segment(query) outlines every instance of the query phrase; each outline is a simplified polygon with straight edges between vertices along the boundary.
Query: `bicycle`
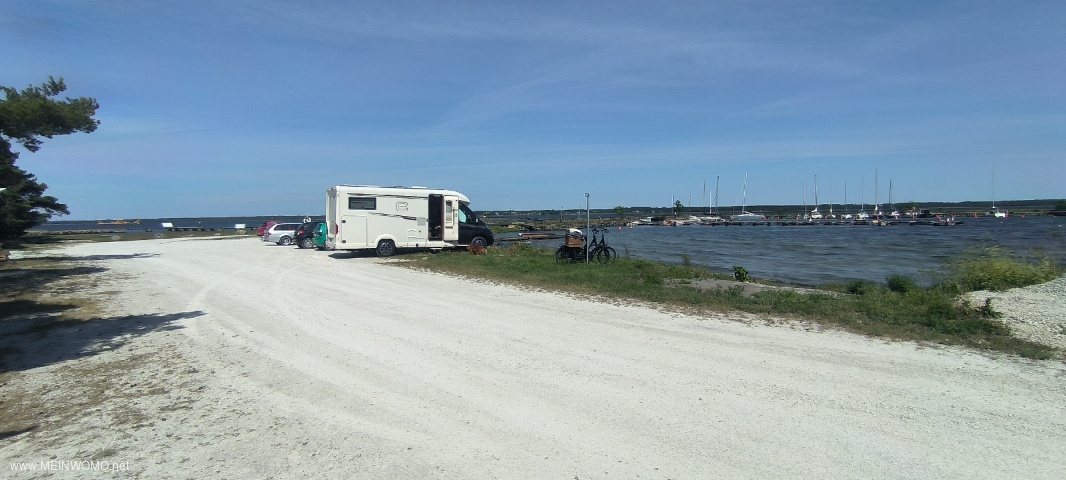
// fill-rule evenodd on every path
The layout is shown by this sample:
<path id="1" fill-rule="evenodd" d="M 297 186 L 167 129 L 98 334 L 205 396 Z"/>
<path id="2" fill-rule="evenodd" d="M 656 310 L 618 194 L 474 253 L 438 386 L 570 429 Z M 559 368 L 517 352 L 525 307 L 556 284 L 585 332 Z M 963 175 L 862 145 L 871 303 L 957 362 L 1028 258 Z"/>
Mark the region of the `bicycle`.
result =
<path id="1" fill-rule="evenodd" d="M 606 236 L 607 228 L 597 226 L 592 229 L 592 240 L 586 243 L 584 235 L 570 233 L 566 235 L 565 243 L 556 250 L 555 255 L 557 263 L 574 263 L 594 260 L 598 263 L 605 264 L 612 262 L 617 256 L 615 250 L 606 244 Z"/>
<path id="2" fill-rule="evenodd" d="M 607 245 L 606 238 L 607 228 L 598 226 L 593 228 L 593 234 L 592 241 L 590 245 L 592 249 L 589 253 L 589 258 L 595 258 L 597 263 L 604 264 L 613 262 L 617 257 L 616 251 L 611 247 Z M 599 233 L 599 240 L 597 241 L 596 233 Z"/>

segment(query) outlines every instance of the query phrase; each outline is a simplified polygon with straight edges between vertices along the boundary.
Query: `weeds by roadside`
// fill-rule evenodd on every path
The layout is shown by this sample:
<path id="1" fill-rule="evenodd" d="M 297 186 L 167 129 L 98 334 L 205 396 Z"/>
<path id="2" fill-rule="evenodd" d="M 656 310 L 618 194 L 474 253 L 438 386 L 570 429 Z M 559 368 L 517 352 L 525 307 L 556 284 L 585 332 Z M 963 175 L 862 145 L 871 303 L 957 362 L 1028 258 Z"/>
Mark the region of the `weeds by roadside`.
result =
<path id="1" fill-rule="evenodd" d="M 1011 256 L 999 249 L 972 250 L 951 262 L 937 284 L 924 288 L 905 275 L 889 277 L 884 284 L 866 281 L 824 286 L 822 293 L 800 293 L 784 289 L 765 290 L 753 295 L 743 295 L 743 289 L 734 287 L 702 289 L 691 286 L 696 279 L 730 279 L 684 262 L 678 265 L 655 262 L 625 256 L 610 264 L 557 264 L 549 251 L 522 244 L 514 244 L 504 248 L 492 248 L 487 256 L 479 257 L 453 252 L 419 256 L 403 265 L 549 289 L 600 296 L 608 300 L 627 299 L 655 302 L 703 311 L 738 311 L 804 320 L 872 336 L 928 343 L 963 346 L 1012 354 L 1035 359 L 1049 359 L 1061 354 L 1057 349 L 1011 336 L 991 302 L 975 306 L 961 299 L 961 293 L 994 285 L 1000 289 L 1041 283 L 1055 278 L 1062 272 L 1053 262 L 1045 259 L 1024 259 Z M 747 273 L 742 267 L 736 266 L 733 271 Z"/>

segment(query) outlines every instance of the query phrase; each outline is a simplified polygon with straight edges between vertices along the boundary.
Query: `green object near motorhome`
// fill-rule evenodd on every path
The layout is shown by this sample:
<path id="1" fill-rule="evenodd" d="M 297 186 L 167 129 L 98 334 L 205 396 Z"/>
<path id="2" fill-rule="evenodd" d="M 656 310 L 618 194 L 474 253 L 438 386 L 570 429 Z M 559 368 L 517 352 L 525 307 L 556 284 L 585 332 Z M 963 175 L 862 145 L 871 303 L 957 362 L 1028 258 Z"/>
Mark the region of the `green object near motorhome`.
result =
<path id="1" fill-rule="evenodd" d="M 324 222 L 319 225 L 317 230 L 313 236 L 313 244 L 316 249 L 327 249 L 326 242 L 328 237 L 327 233 L 328 229 L 327 224 Z"/>

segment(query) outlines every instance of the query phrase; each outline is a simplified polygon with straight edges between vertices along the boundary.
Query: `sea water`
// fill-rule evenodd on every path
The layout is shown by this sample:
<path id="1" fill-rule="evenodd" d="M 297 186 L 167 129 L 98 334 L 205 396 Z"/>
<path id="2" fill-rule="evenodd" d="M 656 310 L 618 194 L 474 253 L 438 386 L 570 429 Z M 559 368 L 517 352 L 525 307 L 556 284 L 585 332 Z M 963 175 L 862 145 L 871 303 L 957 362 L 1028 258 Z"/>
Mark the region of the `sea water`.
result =
<path id="1" fill-rule="evenodd" d="M 895 274 L 908 276 L 925 285 L 932 282 L 932 273 L 942 268 L 946 262 L 972 247 L 999 246 L 1018 256 L 1047 255 L 1062 264 L 1066 262 L 1066 218 L 1041 216 L 999 219 L 982 217 L 960 219 L 964 224 L 951 226 L 911 225 L 907 223 L 885 226 L 861 225 L 835 225 L 785 226 L 781 225 L 709 226 L 640 226 L 609 229 L 607 241 L 620 255 L 673 263 L 687 262 L 731 275 L 734 266 L 742 266 L 754 277 L 795 284 L 816 286 L 831 283 L 844 283 L 859 279 L 883 283 L 887 277 Z M 549 247 L 562 240 L 544 240 L 536 243 Z"/>

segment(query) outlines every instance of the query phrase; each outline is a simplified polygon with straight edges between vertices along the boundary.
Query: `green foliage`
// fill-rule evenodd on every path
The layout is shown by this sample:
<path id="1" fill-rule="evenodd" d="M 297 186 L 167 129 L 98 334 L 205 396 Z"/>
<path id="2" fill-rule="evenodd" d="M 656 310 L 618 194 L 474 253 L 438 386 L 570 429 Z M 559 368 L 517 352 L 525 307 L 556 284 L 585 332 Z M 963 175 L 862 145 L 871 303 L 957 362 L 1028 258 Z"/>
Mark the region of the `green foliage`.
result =
<path id="1" fill-rule="evenodd" d="M 891 291 L 898 293 L 906 293 L 915 291 L 920 288 L 914 280 L 909 277 L 901 275 L 893 275 L 886 278 L 887 286 Z"/>
<path id="2" fill-rule="evenodd" d="M 1052 280 L 1061 273 L 1057 264 L 1050 257 L 1042 256 L 1026 259 L 1015 256 L 1004 248 L 990 246 L 970 248 L 963 254 L 949 261 L 946 266 L 946 274 L 942 274 L 938 288 L 955 293 L 984 290 L 1001 291 L 1013 288 L 1037 284 Z"/>
<path id="3" fill-rule="evenodd" d="M 724 289 L 723 293 L 728 297 L 732 299 L 739 299 L 743 297 L 744 287 L 740 285 L 734 285 Z"/>
<path id="4" fill-rule="evenodd" d="M 520 242 L 514 242 L 506 248 L 506 253 L 510 255 L 519 256 L 536 256 L 541 254 L 541 250 L 528 243 Z"/>
<path id="5" fill-rule="evenodd" d="M 752 280 L 750 274 L 744 267 L 737 265 L 732 266 L 733 272 L 733 278 L 738 281 L 743 282 L 749 282 Z"/>
<path id="6" fill-rule="evenodd" d="M 875 292 L 880 288 L 876 283 L 864 280 L 855 280 L 848 283 L 845 288 L 845 291 L 850 294 L 857 295 L 866 295 Z"/>
<path id="7" fill-rule="evenodd" d="M 988 318 L 998 318 L 1002 315 L 993 309 L 992 302 L 992 298 L 986 298 L 984 304 L 980 307 L 977 308 L 977 310 L 983 317 Z"/>
<path id="8" fill-rule="evenodd" d="M 21 91 L 1 85 L 6 98 L 0 102 L 0 188 L 5 188 L 0 193 L 0 240 L 11 240 L 24 234 L 28 229 L 45 222 L 54 215 L 69 214 L 69 209 L 54 197 L 43 195 L 48 186 L 38 182 L 35 176 L 15 165 L 19 153 L 12 151 L 13 143 L 17 143 L 30 152 L 37 152 L 42 145 L 41 137 L 47 138 L 79 132 L 89 133 L 95 130 L 99 123 L 93 116 L 98 108 L 96 101 L 90 98 L 66 99 L 60 102 L 52 98 L 64 91 L 66 87 L 62 79 L 49 78 L 47 82 L 38 87 L 29 87 Z"/>
<path id="9" fill-rule="evenodd" d="M 521 232 L 526 230 L 523 228 L 514 227 L 495 225 L 490 225 L 490 230 L 496 235 L 507 233 Z"/>

